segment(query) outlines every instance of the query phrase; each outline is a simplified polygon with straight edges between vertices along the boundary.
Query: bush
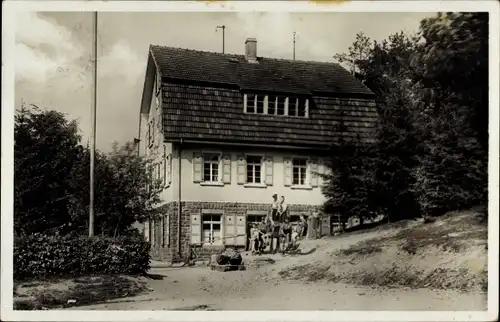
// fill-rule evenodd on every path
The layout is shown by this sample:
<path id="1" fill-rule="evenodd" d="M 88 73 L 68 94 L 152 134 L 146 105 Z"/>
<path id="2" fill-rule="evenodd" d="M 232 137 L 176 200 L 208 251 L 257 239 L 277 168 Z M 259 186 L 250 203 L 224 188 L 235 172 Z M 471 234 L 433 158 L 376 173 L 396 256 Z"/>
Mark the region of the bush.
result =
<path id="1" fill-rule="evenodd" d="M 50 277 L 77 276 L 93 274 L 138 274 L 147 271 L 150 267 L 150 244 L 140 238 L 124 237 L 115 238 L 105 237 L 61 236 L 38 234 L 34 234 L 30 236 L 16 239 L 14 247 L 14 278 L 18 280 L 36 277 Z"/>

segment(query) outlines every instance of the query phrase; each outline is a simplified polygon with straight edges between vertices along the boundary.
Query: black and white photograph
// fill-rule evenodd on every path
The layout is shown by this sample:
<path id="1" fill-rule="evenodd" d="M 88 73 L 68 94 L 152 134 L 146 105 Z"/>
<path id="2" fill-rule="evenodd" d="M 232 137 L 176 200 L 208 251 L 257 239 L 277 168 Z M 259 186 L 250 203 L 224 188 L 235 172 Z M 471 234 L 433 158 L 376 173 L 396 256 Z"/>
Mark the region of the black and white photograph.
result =
<path id="1" fill-rule="evenodd" d="M 65 1 L 3 1 L 2 58 L 2 320 L 75 321 L 145 320 L 254 321 L 374 320 L 381 321 L 493 321 L 498 319 L 499 2 L 493 1 Z"/>

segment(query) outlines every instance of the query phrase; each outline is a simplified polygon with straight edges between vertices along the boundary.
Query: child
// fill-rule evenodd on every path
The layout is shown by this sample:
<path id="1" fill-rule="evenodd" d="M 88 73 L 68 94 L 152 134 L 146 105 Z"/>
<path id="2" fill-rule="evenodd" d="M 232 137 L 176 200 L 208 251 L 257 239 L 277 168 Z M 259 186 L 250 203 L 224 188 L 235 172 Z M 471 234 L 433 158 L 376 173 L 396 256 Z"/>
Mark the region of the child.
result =
<path id="1" fill-rule="evenodd" d="M 250 238 L 251 250 L 252 254 L 254 254 L 259 251 L 260 247 L 260 232 L 256 224 L 253 224 L 251 230 L 250 229 L 251 240 Z"/>
<path id="2" fill-rule="evenodd" d="M 308 228 L 307 221 L 304 214 L 301 214 L 300 217 L 300 221 L 298 227 L 299 227 L 298 232 L 298 238 L 302 238 L 302 237 L 306 236 L 307 230 Z"/>
<path id="3" fill-rule="evenodd" d="M 292 227 L 288 217 L 287 216 L 281 226 L 281 229 L 280 234 L 283 241 L 282 244 L 282 252 L 284 253 L 289 248 L 292 231 Z"/>

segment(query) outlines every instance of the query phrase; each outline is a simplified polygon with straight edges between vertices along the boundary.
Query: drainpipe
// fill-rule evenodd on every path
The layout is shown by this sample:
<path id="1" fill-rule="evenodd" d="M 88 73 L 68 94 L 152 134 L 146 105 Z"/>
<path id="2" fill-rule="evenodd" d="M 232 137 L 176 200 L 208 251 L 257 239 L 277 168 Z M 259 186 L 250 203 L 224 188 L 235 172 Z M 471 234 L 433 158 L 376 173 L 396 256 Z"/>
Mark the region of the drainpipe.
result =
<path id="1" fill-rule="evenodd" d="M 181 248 L 181 226 L 182 221 L 181 216 L 182 212 L 181 201 L 181 161 L 182 147 L 183 139 L 181 138 L 178 151 L 179 151 L 178 162 L 178 224 L 177 235 L 178 244 L 177 246 L 178 250 L 178 254 L 182 259 Z"/>

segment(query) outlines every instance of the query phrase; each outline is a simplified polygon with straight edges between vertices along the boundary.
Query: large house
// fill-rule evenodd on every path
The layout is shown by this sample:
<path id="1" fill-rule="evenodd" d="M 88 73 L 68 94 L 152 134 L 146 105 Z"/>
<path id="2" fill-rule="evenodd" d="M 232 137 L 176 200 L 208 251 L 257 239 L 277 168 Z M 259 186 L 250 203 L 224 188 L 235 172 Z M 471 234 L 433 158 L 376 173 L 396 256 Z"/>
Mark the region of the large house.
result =
<path id="1" fill-rule="evenodd" d="M 342 134 L 345 139 L 356 137 L 368 142 L 372 140 L 377 117 L 375 95 L 342 67 L 334 63 L 265 58 L 257 56 L 257 40 L 249 37 L 245 43 L 245 55 L 226 54 L 150 45 L 140 113 L 140 153 L 155 159 L 154 177 L 162 181 L 162 219 L 150 220 L 145 226 L 145 237 L 151 241 L 153 259 L 169 261 L 179 259 L 187 249 L 197 248 L 199 253 L 208 254 L 227 246 L 246 247 L 247 223 L 258 221 L 269 212 L 273 194 L 285 195 L 292 217 L 307 214 L 325 201 L 321 191 L 322 178 L 317 174 L 325 171 L 324 163 L 332 143 L 338 141 L 340 134 L 339 125 L 342 121 Z"/>

